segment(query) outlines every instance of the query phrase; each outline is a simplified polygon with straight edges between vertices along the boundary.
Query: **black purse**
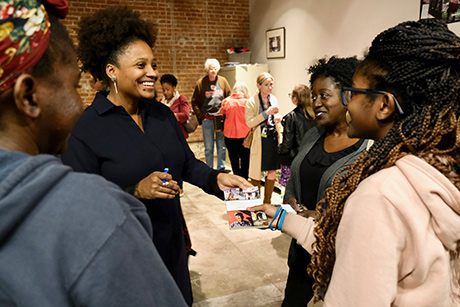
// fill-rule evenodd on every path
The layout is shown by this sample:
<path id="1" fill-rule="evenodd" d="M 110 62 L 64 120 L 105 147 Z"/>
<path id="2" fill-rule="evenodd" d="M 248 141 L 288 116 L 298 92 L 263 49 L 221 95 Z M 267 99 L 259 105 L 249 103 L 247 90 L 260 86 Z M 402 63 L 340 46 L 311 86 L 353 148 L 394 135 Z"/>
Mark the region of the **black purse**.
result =
<path id="1" fill-rule="evenodd" d="M 224 115 L 214 115 L 214 120 L 215 132 L 222 132 L 224 128 Z"/>

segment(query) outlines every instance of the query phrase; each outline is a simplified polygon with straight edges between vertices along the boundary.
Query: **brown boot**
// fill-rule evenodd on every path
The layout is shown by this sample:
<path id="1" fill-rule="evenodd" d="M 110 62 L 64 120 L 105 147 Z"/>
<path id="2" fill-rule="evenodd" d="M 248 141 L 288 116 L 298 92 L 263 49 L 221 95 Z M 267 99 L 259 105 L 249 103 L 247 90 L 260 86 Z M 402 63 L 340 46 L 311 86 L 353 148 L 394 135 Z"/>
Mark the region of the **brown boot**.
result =
<path id="1" fill-rule="evenodd" d="M 261 182 L 260 180 L 256 180 L 251 178 L 250 181 L 253 186 L 257 186 L 259 188 L 259 192 L 261 187 Z"/>
<path id="2" fill-rule="evenodd" d="M 263 203 L 266 204 L 271 204 L 271 198 L 274 188 L 275 180 L 272 180 L 266 179 L 264 185 L 264 199 Z"/>

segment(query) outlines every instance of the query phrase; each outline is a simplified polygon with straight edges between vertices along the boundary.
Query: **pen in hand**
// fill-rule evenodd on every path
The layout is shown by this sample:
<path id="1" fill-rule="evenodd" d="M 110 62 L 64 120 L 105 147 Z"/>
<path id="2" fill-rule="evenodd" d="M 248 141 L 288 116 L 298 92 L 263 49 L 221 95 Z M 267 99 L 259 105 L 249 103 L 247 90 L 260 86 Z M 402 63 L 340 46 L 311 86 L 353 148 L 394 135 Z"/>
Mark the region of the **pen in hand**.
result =
<path id="1" fill-rule="evenodd" d="M 170 183 L 165 180 L 167 179 L 163 179 L 162 184 L 164 185 L 162 186 L 166 186 Z M 164 172 L 167 173 L 169 172 L 169 168 L 167 167 L 165 167 Z"/>

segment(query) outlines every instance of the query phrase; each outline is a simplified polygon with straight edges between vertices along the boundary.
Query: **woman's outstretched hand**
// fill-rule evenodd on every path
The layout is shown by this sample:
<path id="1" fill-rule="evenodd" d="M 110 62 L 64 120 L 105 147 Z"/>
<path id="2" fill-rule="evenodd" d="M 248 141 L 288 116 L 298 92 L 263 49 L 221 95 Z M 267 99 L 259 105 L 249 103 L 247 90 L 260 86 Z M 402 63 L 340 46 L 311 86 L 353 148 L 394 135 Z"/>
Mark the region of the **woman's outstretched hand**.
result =
<path id="1" fill-rule="evenodd" d="M 264 204 L 262 205 L 247 208 L 248 211 L 253 212 L 260 211 L 264 211 L 268 218 L 271 220 L 276 213 L 279 207 L 268 204 Z M 300 209 L 295 211 L 297 211 L 297 215 L 299 215 L 305 218 L 315 218 L 317 213 L 316 214 L 316 210 L 301 210 L 299 206 L 295 202 L 295 206 Z"/>
<path id="2" fill-rule="evenodd" d="M 238 188 L 245 189 L 252 187 L 253 185 L 251 184 L 245 179 L 243 177 L 231 174 L 220 173 L 217 177 L 217 182 L 218 186 L 222 191 L 226 189 Z"/>
<path id="3" fill-rule="evenodd" d="M 266 214 L 268 218 L 272 219 L 278 209 L 278 207 L 268 204 L 264 204 L 260 205 L 247 208 L 247 210 L 251 212 L 262 211 Z"/>
<path id="4" fill-rule="evenodd" d="M 285 205 L 286 204 L 288 204 L 297 212 L 301 211 L 300 210 L 300 207 L 299 207 L 295 198 L 293 197 L 289 197 L 284 200 Z"/>
<path id="5" fill-rule="evenodd" d="M 175 197 L 179 192 L 180 188 L 176 181 L 172 180 L 171 174 L 163 172 L 156 171 L 140 181 L 136 186 L 134 197 L 141 199 L 154 199 L 158 198 L 167 199 L 171 199 Z M 166 184 L 163 184 L 163 180 L 165 180 Z"/>
<path id="6" fill-rule="evenodd" d="M 316 215 L 316 210 L 305 210 L 300 207 L 297 203 L 296 199 L 293 197 L 288 197 L 284 202 L 285 204 L 289 204 L 297 213 L 297 214 L 306 218 L 313 217 L 313 219 Z"/>

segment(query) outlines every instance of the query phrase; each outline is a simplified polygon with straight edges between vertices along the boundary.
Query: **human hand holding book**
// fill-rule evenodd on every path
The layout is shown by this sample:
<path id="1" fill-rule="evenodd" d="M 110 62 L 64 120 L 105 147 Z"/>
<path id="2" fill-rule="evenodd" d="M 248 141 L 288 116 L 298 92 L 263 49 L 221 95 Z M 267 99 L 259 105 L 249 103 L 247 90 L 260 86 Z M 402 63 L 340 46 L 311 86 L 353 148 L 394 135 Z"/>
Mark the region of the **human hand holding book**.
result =
<path id="1" fill-rule="evenodd" d="M 267 213 L 262 210 L 255 210 L 254 208 L 261 207 L 262 201 L 260 197 L 260 193 L 258 187 L 252 187 L 244 190 L 237 188 L 224 190 L 224 194 L 226 203 L 229 225 L 230 229 L 253 228 L 268 228 L 270 221 L 267 217 Z M 296 212 L 288 205 L 275 205 L 280 206 L 288 212 Z M 271 204 L 266 206 L 272 206 Z"/>

